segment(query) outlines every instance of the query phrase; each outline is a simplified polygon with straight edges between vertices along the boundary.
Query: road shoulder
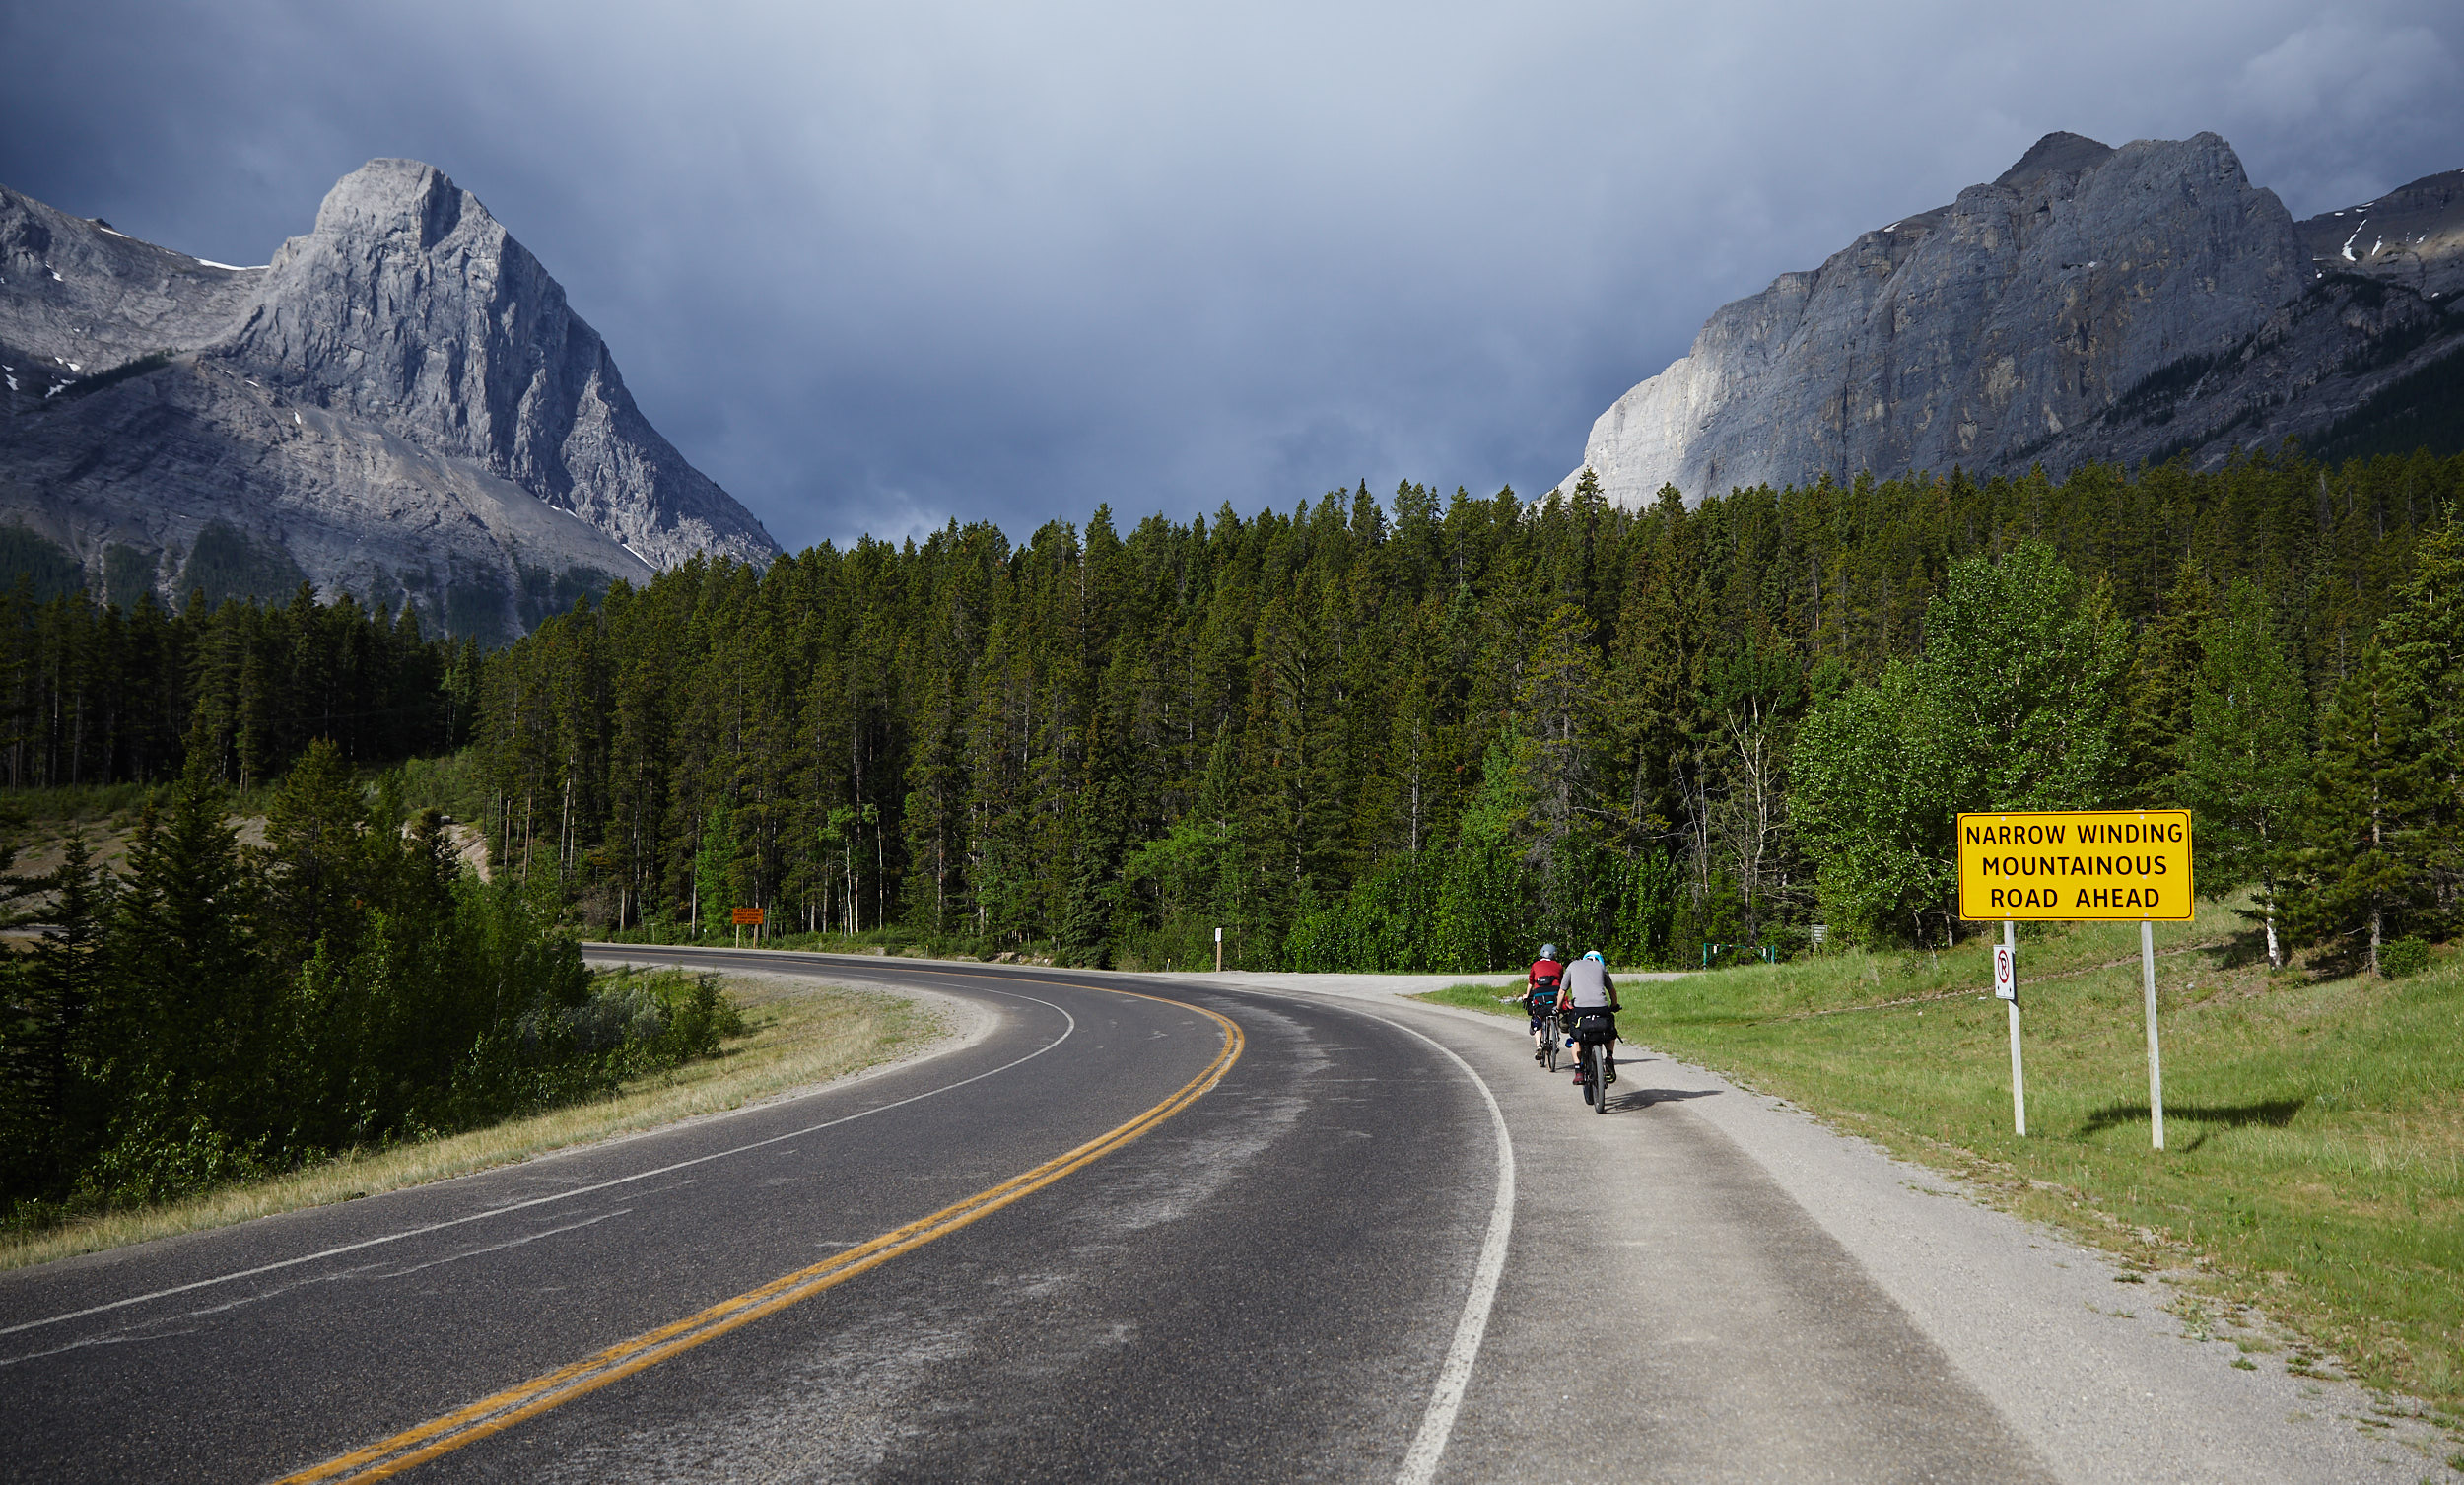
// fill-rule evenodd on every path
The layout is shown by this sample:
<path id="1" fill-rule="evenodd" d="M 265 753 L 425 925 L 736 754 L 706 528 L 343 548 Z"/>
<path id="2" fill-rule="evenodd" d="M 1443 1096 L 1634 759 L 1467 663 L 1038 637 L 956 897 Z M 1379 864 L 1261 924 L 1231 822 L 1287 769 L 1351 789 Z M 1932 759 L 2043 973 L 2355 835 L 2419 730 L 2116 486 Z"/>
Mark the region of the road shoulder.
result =
<path id="1" fill-rule="evenodd" d="M 1597 1119 L 1568 1097 L 1563 1118 L 1603 1128 L 1599 1158 L 1642 1173 L 1654 1157 L 1652 1123 L 1674 1118 L 1693 1127 L 1689 1138 L 1733 1145 L 1834 1242 L 2061 1479 L 2080 1481 L 2411 1481 L 2443 1476 L 2448 1440 L 2413 1413 L 2348 1382 L 2290 1374 L 2281 1355 L 2243 1355 L 2203 1319 L 2194 1296 L 1985 1203 L 1989 1196 L 1825 1125 L 1806 1111 L 1741 1087 L 1714 1073 L 1635 1046 L 1620 1052 L 1621 1083 L 1646 1097 Z M 1525 1067 L 1499 1049 L 1523 1037 L 1513 1020 L 1410 999 L 1413 992 L 1489 977 L 1337 977 L 1241 976 L 1247 986 L 1346 999 L 1426 1030 L 1464 1050 L 1493 1083 L 1512 1084 Z M 1591 1221 L 1615 1221 L 1625 1193 L 1616 1182 L 1600 1182 Z M 1656 1338 L 1627 1336 L 1627 1366 L 1649 1366 Z M 1642 1295 L 1606 1302 L 1649 1313 Z"/>

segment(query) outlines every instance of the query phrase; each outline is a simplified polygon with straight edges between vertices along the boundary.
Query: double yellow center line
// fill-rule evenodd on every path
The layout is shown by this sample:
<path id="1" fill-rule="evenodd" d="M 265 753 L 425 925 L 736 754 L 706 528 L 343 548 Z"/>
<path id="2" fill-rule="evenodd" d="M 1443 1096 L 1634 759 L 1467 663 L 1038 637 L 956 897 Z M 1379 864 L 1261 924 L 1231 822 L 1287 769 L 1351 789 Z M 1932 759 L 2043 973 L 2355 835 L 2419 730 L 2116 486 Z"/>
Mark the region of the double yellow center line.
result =
<path id="1" fill-rule="evenodd" d="M 1212 1088 L 1242 1053 L 1245 1039 L 1236 1023 L 1213 1011 L 1157 996 L 1137 996 L 1204 1014 L 1222 1028 L 1225 1043 L 1207 1067 L 1164 1101 L 1102 1135 L 1007 1181 L 808 1267 L 792 1272 L 657 1329 L 642 1334 L 361 1449 L 283 1478 L 279 1483 L 378 1481 L 504 1430 L 815 1295 L 944 1236 L 1036 1191 L 1138 1138 Z"/>

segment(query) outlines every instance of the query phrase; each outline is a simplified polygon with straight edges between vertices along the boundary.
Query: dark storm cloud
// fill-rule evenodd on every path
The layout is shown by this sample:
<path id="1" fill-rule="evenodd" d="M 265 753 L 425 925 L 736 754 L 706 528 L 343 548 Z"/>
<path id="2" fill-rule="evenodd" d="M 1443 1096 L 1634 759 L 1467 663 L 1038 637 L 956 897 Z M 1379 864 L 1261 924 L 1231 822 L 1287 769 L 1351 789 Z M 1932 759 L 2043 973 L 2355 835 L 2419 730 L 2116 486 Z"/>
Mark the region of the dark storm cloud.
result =
<path id="1" fill-rule="evenodd" d="M 0 182 L 206 258 L 260 263 L 342 172 L 378 154 L 425 158 L 476 192 L 548 265 L 603 333 L 652 421 L 793 546 L 989 516 L 1018 534 L 1108 501 L 1125 515 L 1281 506 L 1359 478 L 1541 489 L 1573 463 L 1597 412 L 1679 353 L 1715 305 L 1819 260 L 1859 231 L 1948 200 L 2058 127 L 2116 142 L 2215 129 L 2301 215 L 2464 163 L 2464 28 L 2451 5 L 2087 4 L 2014 18 L 1975 4 L 1391 7 L 905 6 L 136 5 L 90 1 L 1 11 Z"/>

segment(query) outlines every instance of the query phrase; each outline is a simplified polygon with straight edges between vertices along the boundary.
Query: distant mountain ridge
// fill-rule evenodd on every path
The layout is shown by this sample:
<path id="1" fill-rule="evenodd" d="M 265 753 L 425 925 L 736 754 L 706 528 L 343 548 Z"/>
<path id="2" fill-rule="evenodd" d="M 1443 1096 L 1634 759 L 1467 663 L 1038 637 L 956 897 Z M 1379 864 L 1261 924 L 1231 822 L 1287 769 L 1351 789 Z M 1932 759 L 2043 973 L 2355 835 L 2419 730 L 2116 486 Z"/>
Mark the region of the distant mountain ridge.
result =
<path id="1" fill-rule="evenodd" d="M 1690 503 L 1731 488 L 1959 467 L 1979 476 L 2186 455 L 2202 467 L 2291 435 L 2323 451 L 2371 451 L 2449 424 L 2464 333 L 2464 170 L 2430 176 L 2360 206 L 2295 223 L 2273 192 L 2250 184 L 2232 148 L 2215 134 L 2111 147 L 2073 133 L 2048 134 L 1997 180 L 1964 189 L 1953 203 L 1869 231 L 1814 271 L 1792 273 L 1713 313 L 1686 356 L 1631 389 L 1595 422 L 1583 458 L 1610 499 L 1638 505 L 1673 483 Z"/>
<path id="2" fill-rule="evenodd" d="M 505 638 L 619 576 L 639 580 L 699 551 L 765 563 L 780 549 L 750 512 L 695 468 L 640 414 L 601 337 L 571 310 L 561 286 L 468 192 L 421 162 L 378 159 L 342 179 L 325 198 L 311 233 L 286 241 L 267 266 L 240 269 L 189 258 L 0 188 L 0 527 L 19 527 L 1 546 L 54 545 L 77 575 L 111 597 L 272 596 L 307 578 L 322 592 L 409 606 L 455 632 Z"/>

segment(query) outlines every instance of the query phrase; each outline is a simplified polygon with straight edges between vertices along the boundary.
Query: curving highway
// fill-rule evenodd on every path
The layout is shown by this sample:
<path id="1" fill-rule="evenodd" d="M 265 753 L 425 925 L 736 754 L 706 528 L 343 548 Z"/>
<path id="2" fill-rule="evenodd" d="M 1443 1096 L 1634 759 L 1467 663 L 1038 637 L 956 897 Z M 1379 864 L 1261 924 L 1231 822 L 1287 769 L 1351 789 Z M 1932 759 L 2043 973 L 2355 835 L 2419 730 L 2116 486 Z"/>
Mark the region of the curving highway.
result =
<path id="1" fill-rule="evenodd" d="M 11 1274 L 0 1285 L 0 1475 L 42 1480 L 361 1478 L 665 1479 L 1388 1478 L 1401 1466 L 1430 1407 L 1489 1228 L 1498 1181 L 1493 1119 L 1479 1087 L 1427 1041 L 1349 1008 L 1169 986 L 1093 987 L 1062 973 L 969 972 L 840 959 L 831 977 L 928 985 L 995 1012 L 992 1034 L 954 1053 L 754 1110 L 478 1176 Z M 662 1330 L 718 1309 L 719 1333 L 660 1353 Z M 663 955 L 780 972 L 784 956 Z M 764 1291 L 803 1273 L 811 1293 Z M 938 1231 L 901 1232 L 956 1207 Z"/>
<path id="2" fill-rule="evenodd" d="M 1515 1024 L 1369 993 L 1203 977 L 1158 979 L 771 953 L 627 949 L 623 957 L 925 989 L 969 1000 L 990 1028 L 935 1054 L 770 1104 L 464 1179 L 0 1275 L 0 1480 L 1051 1481 L 1832 1481 L 2414 1480 L 2422 1455 L 2343 1425 L 2309 1380 L 2227 1369 L 2230 1347 L 2115 1304 L 2110 1267 L 1712 1076 L 1634 1051 L 1605 1118 L 1533 1064 Z"/>

